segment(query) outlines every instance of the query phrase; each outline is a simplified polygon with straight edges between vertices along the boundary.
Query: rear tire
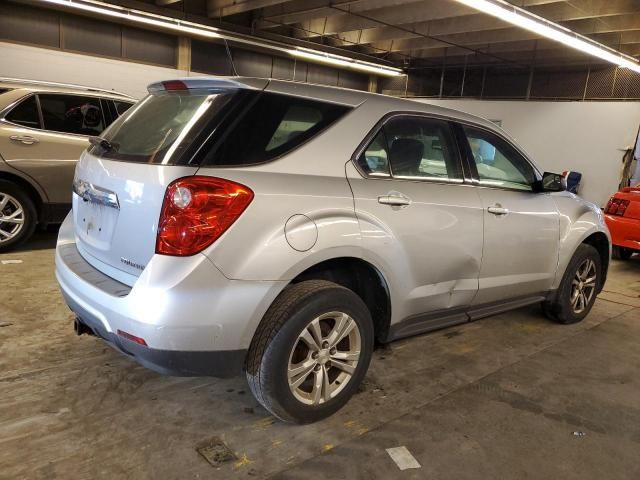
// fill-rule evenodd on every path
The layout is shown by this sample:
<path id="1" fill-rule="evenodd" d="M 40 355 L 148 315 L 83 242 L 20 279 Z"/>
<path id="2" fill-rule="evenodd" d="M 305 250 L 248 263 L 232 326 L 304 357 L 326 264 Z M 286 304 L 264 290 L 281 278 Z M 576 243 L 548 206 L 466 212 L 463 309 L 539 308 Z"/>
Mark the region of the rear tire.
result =
<path id="1" fill-rule="evenodd" d="M 601 279 L 602 269 L 600 256 L 598 252 L 593 246 L 586 244 L 581 244 L 576 251 L 566 270 L 554 300 L 543 303 L 543 310 L 547 317 L 558 323 L 569 324 L 580 322 L 588 315 L 595 301 Z"/>
<path id="2" fill-rule="evenodd" d="M 371 358 L 374 342 L 374 329 L 369 310 L 361 299 L 352 291 L 334 283 L 322 280 L 310 280 L 288 286 L 277 298 L 266 313 L 255 334 L 247 356 L 245 367 L 248 384 L 255 398 L 273 415 L 286 422 L 309 423 L 328 417 L 344 406 L 357 389 L 366 374 Z"/>
<path id="3" fill-rule="evenodd" d="M 612 251 L 612 258 L 625 261 L 630 259 L 634 252 L 633 250 L 628 248 L 617 246 L 613 246 Z"/>
<path id="4" fill-rule="evenodd" d="M 28 240 L 32 236 L 37 224 L 37 213 L 33 202 L 29 196 L 17 185 L 7 180 L 0 180 L 0 252 L 4 252 L 21 244 Z"/>

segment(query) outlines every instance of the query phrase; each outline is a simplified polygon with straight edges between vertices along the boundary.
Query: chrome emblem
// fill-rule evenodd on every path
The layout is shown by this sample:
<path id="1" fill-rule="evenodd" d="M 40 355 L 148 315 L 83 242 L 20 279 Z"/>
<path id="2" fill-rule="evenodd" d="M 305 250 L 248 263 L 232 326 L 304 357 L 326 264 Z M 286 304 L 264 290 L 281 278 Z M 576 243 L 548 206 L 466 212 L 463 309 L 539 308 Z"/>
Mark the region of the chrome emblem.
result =
<path id="1" fill-rule="evenodd" d="M 73 183 L 73 192 L 80 197 L 83 201 L 105 206 L 119 210 L 120 208 L 118 198 L 116 193 L 93 185 L 90 183 L 80 179 L 75 179 Z"/>

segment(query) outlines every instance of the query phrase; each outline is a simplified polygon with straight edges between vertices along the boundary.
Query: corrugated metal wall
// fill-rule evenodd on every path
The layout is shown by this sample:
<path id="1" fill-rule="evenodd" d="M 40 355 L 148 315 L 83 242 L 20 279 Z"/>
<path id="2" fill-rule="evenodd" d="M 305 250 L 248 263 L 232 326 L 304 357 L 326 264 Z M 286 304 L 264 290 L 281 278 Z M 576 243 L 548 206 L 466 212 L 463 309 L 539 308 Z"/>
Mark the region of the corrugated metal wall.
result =
<path id="1" fill-rule="evenodd" d="M 177 67 L 178 37 L 172 35 L 126 26 L 105 21 L 27 6 L 3 3 L 0 18 L 0 39 L 16 42 L 111 58 L 127 60 L 161 66 Z M 364 90 L 368 88 L 369 75 L 299 61 L 289 58 L 230 45 L 228 53 L 224 44 L 197 40 L 191 40 L 191 71 L 218 75 L 237 75 L 274 78 Z"/>
<path id="2" fill-rule="evenodd" d="M 626 69 L 603 65 L 588 67 L 555 67 L 541 66 L 532 68 L 491 66 L 463 68 L 459 67 L 431 68 L 409 71 L 409 80 L 395 78 L 383 79 L 380 83 L 381 92 L 386 94 L 443 98 L 527 99 L 532 100 L 640 100 L 640 75 Z"/>

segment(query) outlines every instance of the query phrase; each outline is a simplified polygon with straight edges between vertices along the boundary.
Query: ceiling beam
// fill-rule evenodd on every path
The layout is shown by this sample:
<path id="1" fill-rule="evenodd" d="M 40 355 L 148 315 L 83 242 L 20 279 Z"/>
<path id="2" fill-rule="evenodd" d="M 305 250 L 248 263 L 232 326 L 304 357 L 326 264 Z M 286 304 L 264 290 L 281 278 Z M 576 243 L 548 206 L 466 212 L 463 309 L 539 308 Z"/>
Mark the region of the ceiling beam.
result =
<path id="1" fill-rule="evenodd" d="M 456 46 L 470 46 L 486 45 L 497 43 L 514 42 L 539 39 L 539 35 L 530 31 L 514 27 L 491 30 L 456 34 L 440 36 L 436 39 L 423 37 L 399 39 L 371 43 L 371 47 L 375 50 L 380 50 L 392 52 L 403 52 L 413 54 L 419 50 L 445 47 L 445 43 Z M 640 30 L 640 14 L 624 15 L 612 16 L 601 22 L 595 22 L 591 19 L 583 19 L 560 23 L 578 33 L 591 36 L 595 34 L 608 33 L 615 33 L 627 31 Z"/>
<path id="2" fill-rule="evenodd" d="M 334 34 L 340 32 L 378 27 L 380 23 L 358 16 L 362 15 L 375 19 L 382 19 L 387 23 L 396 25 L 458 16 L 476 13 L 476 10 L 451 0 L 394 0 L 380 3 L 379 0 L 368 0 L 351 2 L 346 6 L 339 1 L 333 2 L 312 0 L 304 4 L 316 3 L 316 8 L 305 8 L 295 11 L 282 11 L 265 9 L 262 16 L 257 23 L 258 28 L 269 28 L 279 24 L 302 24 L 306 30 L 319 31 L 318 26 L 324 26 L 324 34 Z M 563 0 L 517 0 L 517 5 L 525 7 L 559 2 Z"/>
<path id="3" fill-rule="evenodd" d="M 380 23 L 358 15 L 364 14 L 368 17 L 383 19 L 389 24 L 402 24 L 410 22 L 412 17 L 416 21 L 424 21 L 474 13 L 473 9 L 462 4 L 448 0 L 407 0 L 400 2 L 385 3 L 383 7 L 371 8 L 374 4 L 370 0 L 353 5 L 345 6 L 334 4 L 330 7 L 312 13 L 306 12 L 283 15 L 266 15 L 256 23 L 259 28 L 267 28 L 275 22 L 282 24 L 299 24 L 303 29 L 322 32 L 326 34 L 334 34 L 339 32 L 377 27 Z"/>
<path id="4" fill-rule="evenodd" d="M 391 26 L 379 26 L 375 28 L 336 33 L 336 36 L 347 44 L 360 43 L 372 43 L 386 40 L 417 37 L 422 35 L 437 36 L 468 32 L 473 32 L 503 28 L 510 26 L 498 18 L 480 13 L 421 22 L 415 22 L 403 25 L 407 29 L 401 29 Z M 603 18 L 609 16 L 638 13 L 640 6 L 638 0 L 574 0 L 570 2 L 554 3 L 530 7 L 529 11 L 551 21 L 558 22 L 594 18 Z M 311 32 L 300 32 L 307 38 L 318 34 Z"/>
<path id="5" fill-rule="evenodd" d="M 282 4 L 292 0 L 207 0 L 207 13 L 209 17 L 223 17 L 236 14 L 243 13 L 263 8 L 281 4 Z M 158 1 L 180 1 L 178 0 L 155 0 Z"/>

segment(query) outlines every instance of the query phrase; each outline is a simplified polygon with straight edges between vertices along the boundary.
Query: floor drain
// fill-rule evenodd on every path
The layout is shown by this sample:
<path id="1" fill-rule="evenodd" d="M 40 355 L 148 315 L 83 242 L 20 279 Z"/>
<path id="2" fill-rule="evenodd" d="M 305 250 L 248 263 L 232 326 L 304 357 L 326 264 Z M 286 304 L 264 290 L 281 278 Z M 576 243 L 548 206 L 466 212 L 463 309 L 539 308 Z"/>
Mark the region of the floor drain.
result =
<path id="1" fill-rule="evenodd" d="M 201 455 L 212 465 L 217 467 L 224 463 L 234 460 L 237 458 L 233 452 L 229 448 L 224 441 L 219 438 L 215 437 L 204 443 L 196 448 L 197 452 Z"/>

